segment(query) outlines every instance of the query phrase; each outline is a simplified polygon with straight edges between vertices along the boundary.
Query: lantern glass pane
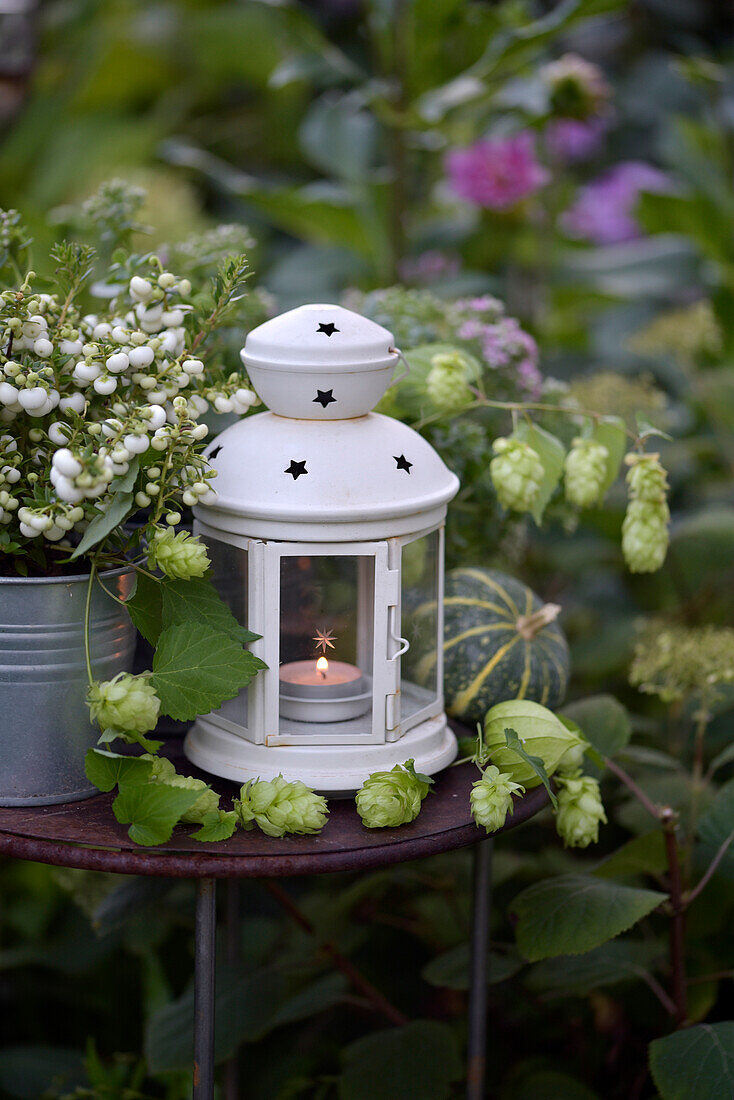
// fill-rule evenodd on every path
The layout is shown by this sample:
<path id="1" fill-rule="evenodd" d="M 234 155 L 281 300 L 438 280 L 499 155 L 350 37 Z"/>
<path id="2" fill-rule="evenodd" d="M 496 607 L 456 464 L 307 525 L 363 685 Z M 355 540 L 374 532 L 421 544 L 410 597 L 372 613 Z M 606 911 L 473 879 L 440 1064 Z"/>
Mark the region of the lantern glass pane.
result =
<path id="1" fill-rule="evenodd" d="M 423 712 L 431 708 L 436 712 L 440 693 L 438 680 L 439 614 L 439 532 L 437 530 L 402 546 L 402 562 L 401 635 L 410 645 L 401 659 L 401 720 L 404 731 L 425 717 Z"/>
<path id="2" fill-rule="evenodd" d="M 300 734 L 313 740 L 321 727 L 329 739 L 340 733 L 358 736 L 372 734 L 372 690 L 374 571 L 374 557 L 354 555 L 309 555 L 282 556 L 280 598 L 280 734 Z"/>
<path id="3" fill-rule="evenodd" d="M 202 536 L 202 540 L 205 544 L 212 564 L 211 579 L 223 601 L 227 604 L 237 622 L 244 627 L 248 627 L 248 555 L 246 550 L 207 536 Z M 224 702 L 215 713 L 220 716 L 241 726 L 246 726 L 248 714 L 248 688 L 243 688 L 235 698 Z"/>

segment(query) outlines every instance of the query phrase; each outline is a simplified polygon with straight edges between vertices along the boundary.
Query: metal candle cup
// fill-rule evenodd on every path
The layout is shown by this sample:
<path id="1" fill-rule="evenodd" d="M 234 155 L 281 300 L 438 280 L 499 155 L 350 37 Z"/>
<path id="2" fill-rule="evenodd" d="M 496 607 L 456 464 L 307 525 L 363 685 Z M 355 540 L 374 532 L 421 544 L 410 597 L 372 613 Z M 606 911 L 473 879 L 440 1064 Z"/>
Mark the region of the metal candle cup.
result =
<path id="1" fill-rule="evenodd" d="M 342 721 L 357 717 L 367 712 L 371 705 L 371 685 L 368 677 L 364 676 L 359 668 L 349 663 L 340 661 L 329 661 L 323 658 L 290 662 L 280 666 L 280 714 L 289 719 L 307 722 L 321 722 Z"/>

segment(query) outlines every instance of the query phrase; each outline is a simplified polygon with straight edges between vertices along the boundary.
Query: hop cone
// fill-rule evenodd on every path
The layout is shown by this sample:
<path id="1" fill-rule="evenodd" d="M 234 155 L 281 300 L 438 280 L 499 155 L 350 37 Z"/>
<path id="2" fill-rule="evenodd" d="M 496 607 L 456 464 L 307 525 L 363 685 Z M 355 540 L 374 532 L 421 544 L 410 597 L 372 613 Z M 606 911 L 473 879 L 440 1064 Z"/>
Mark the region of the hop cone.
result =
<path id="1" fill-rule="evenodd" d="M 513 814 L 513 801 L 512 796 L 515 791 L 524 793 L 525 787 L 512 781 L 509 775 L 500 771 L 496 766 L 490 765 L 484 771 L 481 779 L 474 783 L 470 795 L 471 812 L 478 827 L 483 827 L 489 832 L 495 832 L 503 826 L 508 813 Z"/>
<path id="2" fill-rule="evenodd" d="M 630 467 L 626 478 L 631 498 L 646 502 L 657 503 L 665 501 L 668 487 L 666 471 L 659 462 L 657 455 L 636 455 L 632 454 L 627 456 L 626 460 Z"/>
<path id="3" fill-rule="evenodd" d="M 566 499 L 573 505 L 580 508 L 587 508 L 599 501 L 602 491 L 607 468 L 608 450 L 604 445 L 592 440 L 576 439 L 564 462 L 565 486 Z"/>
<path id="4" fill-rule="evenodd" d="M 103 730 L 112 728 L 123 731 L 134 731 L 143 734 L 153 729 L 157 723 L 160 706 L 160 701 L 146 676 L 121 673 L 111 680 L 94 682 L 88 690 L 87 701 L 91 716 Z"/>
<path id="5" fill-rule="evenodd" d="M 599 824 L 607 822 L 597 780 L 577 772 L 570 776 L 557 777 L 558 795 L 558 808 L 556 812 L 556 825 L 559 836 L 563 839 L 565 846 L 583 848 L 598 841 Z"/>
<path id="6" fill-rule="evenodd" d="M 431 360 L 431 369 L 426 379 L 427 392 L 434 406 L 441 411 L 451 412 L 462 408 L 471 403 L 472 395 L 468 385 L 469 369 L 465 358 L 459 353 L 435 355 Z"/>
<path id="7" fill-rule="evenodd" d="M 165 575 L 177 579 L 189 579 L 203 576 L 209 567 L 210 563 L 205 546 L 199 542 L 198 538 L 184 531 L 176 533 L 173 528 L 159 529 L 148 547 L 148 564 L 150 568 L 158 567 Z"/>
<path id="8" fill-rule="evenodd" d="M 537 499 L 544 475 L 544 469 L 539 456 L 536 451 L 523 441 L 511 437 L 496 439 L 492 447 L 496 453 L 490 464 L 490 475 L 501 504 L 507 509 L 523 512 L 530 510 Z"/>
<path id="9" fill-rule="evenodd" d="M 219 796 L 202 780 L 191 777 L 164 774 L 159 778 L 168 786 L 193 790 L 200 790 L 201 794 L 194 804 L 183 814 L 180 820 L 184 823 L 201 824 L 206 814 L 213 812 L 219 808 Z"/>
<path id="10" fill-rule="evenodd" d="M 622 548 L 624 557 L 630 571 L 634 573 L 645 573 L 654 572 L 662 566 L 666 556 L 669 538 L 668 532 L 669 510 L 665 501 L 655 503 L 642 500 L 631 500 L 628 505 L 622 528 Z"/>
<path id="11" fill-rule="evenodd" d="M 235 800 L 234 807 L 243 828 L 250 829 L 256 824 L 266 834 L 273 837 L 281 837 L 289 833 L 298 834 L 316 834 L 324 827 L 328 813 L 326 801 L 300 781 L 288 782 L 280 775 L 270 781 L 250 781 L 241 788 L 239 800 Z"/>
<path id="12" fill-rule="evenodd" d="M 413 768 L 413 760 L 408 760 L 404 766 L 397 764 L 391 770 L 372 773 L 364 783 L 355 796 L 356 807 L 364 825 L 369 828 L 396 827 L 410 822 L 418 816 L 422 802 L 429 790 L 429 782 L 415 772 Z"/>
<path id="13" fill-rule="evenodd" d="M 150 778 L 154 780 L 167 780 L 168 778 L 176 775 L 176 771 L 172 762 L 166 758 L 148 753 L 144 753 L 140 757 L 151 762 L 151 769 Z"/>

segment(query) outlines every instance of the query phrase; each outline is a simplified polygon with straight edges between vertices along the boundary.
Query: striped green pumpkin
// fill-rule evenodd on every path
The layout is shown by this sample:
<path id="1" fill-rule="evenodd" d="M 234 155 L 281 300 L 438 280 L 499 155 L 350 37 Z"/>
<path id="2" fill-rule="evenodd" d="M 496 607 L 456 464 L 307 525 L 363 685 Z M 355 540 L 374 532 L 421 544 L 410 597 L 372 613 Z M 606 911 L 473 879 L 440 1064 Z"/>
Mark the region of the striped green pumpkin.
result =
<path id="1" fill-rule="evenodd" d="M 444 645 L 444 687 L 447 712 L 457 718 L 472 723 L 482 720 L 488 708 L 499 702 L 516 698 L 532 700 L 550 708 L 559 706 L 565 694 L 570 666 L 568 646 L 563 632 L 555 621 L 560 608 L 553 604 L 544 604 L 532 590 L 516 579 L 497 571 L 466 567 L 453 570 L 446 577 Z M 427 678 L 435 661 L 434 655 L 426 655 L 420 671 Z"/>

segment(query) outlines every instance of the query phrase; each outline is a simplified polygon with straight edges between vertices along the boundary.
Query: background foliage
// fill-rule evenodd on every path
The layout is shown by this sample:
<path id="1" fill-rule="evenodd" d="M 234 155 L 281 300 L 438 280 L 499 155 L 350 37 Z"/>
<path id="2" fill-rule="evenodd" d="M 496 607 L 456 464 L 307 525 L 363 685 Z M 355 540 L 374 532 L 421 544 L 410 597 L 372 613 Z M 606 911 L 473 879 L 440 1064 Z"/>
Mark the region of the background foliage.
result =
<path id="1" fill-rule="evenodd" d="M 661 573 L 634 578 L 623 571 L 618 545 L 624 502 L 621 487 L 612 488 L 605 508 L 576 518 L 552 502 L 543 528 L 500 515 L 485 478 L 492 437 L 510 429 L 507 416 L 487 411 L 426 427 L 464 483 L 448 529 L 450 561 L 500 566 L 562 606 L 575 669 L 568 714 L 658 802 L 681 814 L 681 851 L 693 883 L 734 828 L 730 688 L 701 701 L 706 675 L 662 694 L 649 659 L 639 678 L 647 694 L 629 686 L 629 669 L 639 620 L 662 616 L 682 630 L 734 622 L 734 372 L 734 86 L 730 21 L 723 10 L 689 0 L 559 0 L 475 0 L 250 0 L 70 0 L 2 16 L 0 206 L 21 208 L 33 232 L 32 265 L 45 272 L 50 244 L 62 232 L 80 233 L 77 207 L 104 180 L 118 175 L 148 190 L 141 218 L 162 253 L 206 266 L 205 233 L 220 223 L 246 224 L 257 241 L 249 253 L 271 308 L 343 297 L 393 324 L 405 348 L 441 340 L 439 300 L 496 293 L 538 342 L 546 395 L 631 418 L 636 410 L 672 436 L 659 447 L 671 480 L 672 542 Z M 492 1094 L 505 1100 L 723 1097 L 733 1070 L 730 916 L 734 907 L 734 858 L 729 851 L 686 917 L 688 1019 L 698 1026 L 677 1034 L 663 996 L 670 982 L 666 919 L 654 911 L 667 888 L 664 832 L 608 771 L 602 778 L 609 819 L 597 851 L 563 852 L 544 816 L 497 845 L 488 1057 Z M 219 957 L 218 1052 L 223 1060 L 243 1041 L 248 1094 L 259 1097 L 436 1098 L 460 1094 L 468 975 L 470 853 L 459 853 L 358 878 L 344 876 L 242 887 L 241 973 Z M 189 1092 L 193 894 L 189 884 L 109 877 L 7 862 L 0 867 L 0 991 L 6 1020 L 0 1052 L 0 1091 L 4 1096 L 186 1097 Z M 486 137 L 497 141 L 521 130 L 532 134 L 549 181 L 504 211 L 461 201 L 447 182 L 446 154 Z M 540 75 L 542 65 L 571 51 L 599 64 L 613 90 L 602 133 L 579 160 L 551 153 L 547 136 L 554 112 Z M 609 168 L 632 161 L 650 163 L 669 181 L 631 204 L 636 225 L 628 236 L 573 235 L 564 215 Z M 324 943 L 348 958 L 389 1002 L 380 1010 L 348 982 Z M 415 423 L 432 415 L 422 389 L 393 394 L 394 410 Z M 729 654 L 722 640 L 709 665 L 724 679 Z M 564 921 L 540 921 L 551 900 L 564 906 Z M 609 191 L 601 188 L 592 208 L 609 212 Z M 379 293 L 399 281 L 420 293 Z M 693 732 L 703 708 L 705 736 Z M 517 380 L 501 378 L 511 396 Z"/>

